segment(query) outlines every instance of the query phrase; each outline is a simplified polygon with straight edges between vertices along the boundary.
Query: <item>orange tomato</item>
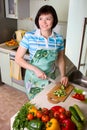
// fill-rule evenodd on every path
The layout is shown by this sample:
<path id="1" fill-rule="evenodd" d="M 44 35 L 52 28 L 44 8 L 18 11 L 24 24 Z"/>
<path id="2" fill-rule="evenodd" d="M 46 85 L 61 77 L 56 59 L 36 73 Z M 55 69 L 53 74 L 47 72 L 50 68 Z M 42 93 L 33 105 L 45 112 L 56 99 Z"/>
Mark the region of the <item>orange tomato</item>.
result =
<path id="1" fill-rule="evenodd" d="M 38 110 L 36 114 L 37 118 L 41 118 L 42 116 L 42 112 Z"/>
<path id="2" fill-rule="evenodd" d="M 43 122 L 48 122 L 50 119 L 48 115 L 42 115 L 42 118 L 41 118 Z"/>
<path id="3" fill-rule="evenodd" d="M 27 116 L 28 121 L 29 120 L 32 120 L 34 117 L 35 116 L 31 113 L 30 112 Z"/>

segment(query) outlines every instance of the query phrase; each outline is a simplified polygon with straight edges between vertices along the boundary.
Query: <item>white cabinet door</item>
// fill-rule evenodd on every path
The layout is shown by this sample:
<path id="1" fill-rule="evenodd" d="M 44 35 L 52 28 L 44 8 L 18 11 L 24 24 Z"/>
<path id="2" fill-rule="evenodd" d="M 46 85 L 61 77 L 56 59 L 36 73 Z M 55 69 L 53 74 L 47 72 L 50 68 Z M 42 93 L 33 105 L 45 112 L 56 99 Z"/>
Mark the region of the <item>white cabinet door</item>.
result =
<path id="1" fill-rule="evenodd" d="M 78 5 L 78 1 L 74 0 L 70 0 L 69 8 L 68 19 L 67 31 L 66 42 L 66 52 L 65 52 L 67 57 L 72 61 L 74 65 L 78 68 L 79 64 L 80 53 L 81 49 L 82 37 L 83 33 L 84 19 L 86 16 L 87 18 L 87 0 L 79 0 L 79 7 Z M 83 51 L 86 57 L 87 60 L 87 49 L 86 49 L 85 48 L 86 47 L 87 48 L 87 43 L 85 46 L 85 47 L 84 47 L 83 46 Z M 86 71 L 83 72 L 83 68 L 82 70 L 80 66 L 80 69 L 84 75 L 86 75 Z M 86 67 L 85 65 L 86 69 L 84 70 L 87 70 L 87 65 Z"/>
<path id="2" fill-rule="evenodd" d="M 84 73 L 83 74 L 87 76 L 87 19 L 86 17 L 84 23 L 85 21 L 84 25 L 85 23 L 84 27 L 82 41 L 82 47 L 81 52 L 82 52 L 80 57 L 82 58 L 80 58 L 79 67 L 80 71 Z"/>
<path id="3" fill-rule="evenodd" d="M 1 78 L 2 82 L 7 84 L 10 85 L 11 85 L 10 71 L 10 63 L 9 54 L 7 53 L 0 52 L 0 64 L 1 74 Z"/>

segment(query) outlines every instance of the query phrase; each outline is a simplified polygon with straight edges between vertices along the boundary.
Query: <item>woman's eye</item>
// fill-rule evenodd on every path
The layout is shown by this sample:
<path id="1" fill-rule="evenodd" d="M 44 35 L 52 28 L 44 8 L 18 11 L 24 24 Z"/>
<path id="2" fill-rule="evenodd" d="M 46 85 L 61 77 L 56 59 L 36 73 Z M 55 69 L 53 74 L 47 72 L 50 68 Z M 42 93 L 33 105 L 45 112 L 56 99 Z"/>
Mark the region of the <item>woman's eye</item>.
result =
<path id="1" fill-rule="evenodd" d="M 39 20 L 42 20 L 40 17 Z"/>
<path id="2" fill-rule="evenodd" d="M 49 18 L 47 18 L 47 20 L 52 20 Z"/>

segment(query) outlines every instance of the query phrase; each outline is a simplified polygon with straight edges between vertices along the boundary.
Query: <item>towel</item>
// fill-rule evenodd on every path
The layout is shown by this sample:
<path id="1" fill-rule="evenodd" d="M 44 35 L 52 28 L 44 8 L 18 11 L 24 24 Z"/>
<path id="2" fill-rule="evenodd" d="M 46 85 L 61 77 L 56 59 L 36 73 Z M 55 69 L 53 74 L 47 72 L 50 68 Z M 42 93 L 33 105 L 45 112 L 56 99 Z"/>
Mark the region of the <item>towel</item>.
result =
<path id="1" fill-rule="evenodd" d="M 18 80 L 22 80 L 22 77 L 21 68 L 14 60 L 10 60 L 10 77 L 15 79 Z"/>

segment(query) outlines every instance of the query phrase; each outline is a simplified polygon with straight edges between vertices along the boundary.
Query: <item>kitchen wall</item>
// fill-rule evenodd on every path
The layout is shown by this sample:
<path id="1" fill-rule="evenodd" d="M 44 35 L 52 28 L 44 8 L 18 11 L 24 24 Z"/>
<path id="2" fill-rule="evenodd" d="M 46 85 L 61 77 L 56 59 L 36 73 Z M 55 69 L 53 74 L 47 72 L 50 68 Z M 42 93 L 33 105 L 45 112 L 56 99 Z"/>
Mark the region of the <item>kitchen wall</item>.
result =
<path id="1" fill-rule="evenodd" d="M 48 4 L 53 6 L 55 9 L 57 13 L 59 21 L 58 25 L 56 26 L 54 30 L 62 35 L 63 35 L 64 38 L 66 38 L 67 25 L 68 13 L 69 4 L 69 0 L 66 0 L 64 3 L 64 0 L 55 0 L 55 3 L 54 0 L 30 0 L 30 6 L 29 4 L 30 12 L 30 17 L 25 19 L 18 19 L 17 24 L 18 22 L 18 29 L 23 29 L 28 31 L 32 31 L 31 30 L 36 28 L 35 24 L 34 23 L 34 19 L 39 8 L 44 5 Z"/>

